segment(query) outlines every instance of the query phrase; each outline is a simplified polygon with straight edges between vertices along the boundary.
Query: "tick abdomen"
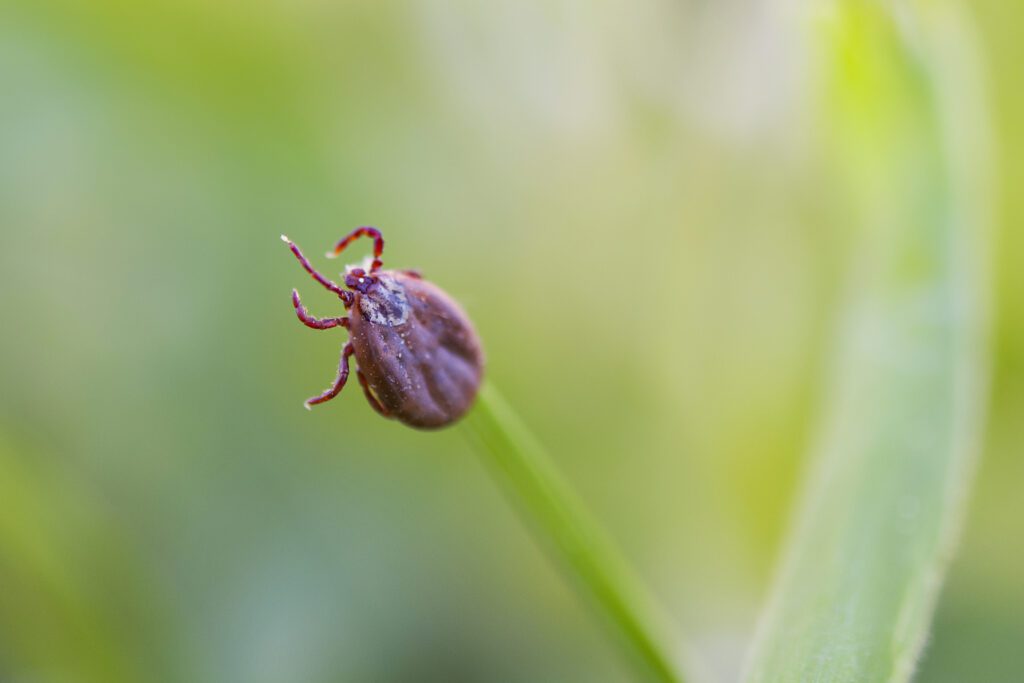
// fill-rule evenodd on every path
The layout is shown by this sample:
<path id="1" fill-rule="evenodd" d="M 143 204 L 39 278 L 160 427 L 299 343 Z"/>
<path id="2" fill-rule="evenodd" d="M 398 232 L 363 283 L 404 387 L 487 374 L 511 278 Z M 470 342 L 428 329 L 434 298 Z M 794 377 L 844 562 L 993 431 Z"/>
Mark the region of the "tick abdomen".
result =
<path id="1" fill-rule="evenodd" d="M 483 355 L 469 319 L 459 306 L 439 288 L 426 281 L 398 271 L 379 271 L 377 284 L 367 292 L 359 294 L 352 309 L 350 328 L 356 359 L 373 393 L 386 411 L 406 425 L 423 428 L 441 427 L 461 417 L 471 406 L 482 378 Z"/>

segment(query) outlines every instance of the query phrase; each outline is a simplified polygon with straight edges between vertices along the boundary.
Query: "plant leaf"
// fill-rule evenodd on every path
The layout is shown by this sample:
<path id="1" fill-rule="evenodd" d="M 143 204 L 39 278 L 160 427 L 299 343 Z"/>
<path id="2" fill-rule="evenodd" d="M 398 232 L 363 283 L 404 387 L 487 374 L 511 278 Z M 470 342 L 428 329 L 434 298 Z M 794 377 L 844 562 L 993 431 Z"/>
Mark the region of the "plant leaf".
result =
<path id="1" fill-rule="evenodd" d="M 828 98 L 824 131 L 859 249 L 841 318 L 836 362 L 822 429 L 782 566 L 760 626 L 743 679 L 751 683 L 907 681 L 924 644 L 942 576 L 951 557 L 981 432 L 986 384 L 987 289 L 984 284 L 987 146 L 981 78 L 966 21 L 955 4 L 850 0 L 830 6 L 835 12 L 821 23 Z"/>
<path id="2" fill-rule="evenodd" d="M 465 420 L 468 433 L 486 465 L 540 543 L 563 572 L 565 577 L 598 615 L 612 640 L 620 649 L 636 680 L 666 683 L 705 680 L 679 642 L 672 637 L 668 622 L 599 525 L 555 466 L 543 448 L 510 406 L 490 383 L 485 381 L 475 406 Z"/>

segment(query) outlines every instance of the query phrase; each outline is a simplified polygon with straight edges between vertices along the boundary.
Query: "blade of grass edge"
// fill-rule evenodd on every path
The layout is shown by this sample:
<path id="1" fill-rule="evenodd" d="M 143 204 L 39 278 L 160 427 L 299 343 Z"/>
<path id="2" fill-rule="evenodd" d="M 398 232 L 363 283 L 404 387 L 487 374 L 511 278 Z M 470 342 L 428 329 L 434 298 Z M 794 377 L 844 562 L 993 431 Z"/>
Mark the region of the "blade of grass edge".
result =
<path id="1" fill-rule="evenodd" d="M 466 419 L 467 431 L 487 467 L 541 544 L 553 558 L 571 584 L 603 618 L 602 622 L 623 653 L 637 679 L 673 683 L 697 680 L 691 675 L 683 676 L 682 671 L 685 657 L 678 641 L 669 637 L 671 630 L 667 621 L 582 502 L 557 470 L 542 446 L 492 385 L 485 381 L 474 408 Z"/>
<path id="2" fill-rule="evenodd" d="M 952 555 L 981 438 L 987 384 L 989 155 L 983 74 L 966 17 L 956 3 L 849 0 L 833 4 L 824 36 L 830 100 L 825 135 L 846 183 L 861 251 L 843 316 L 825 418 L 780 568 L 742 677 L 749 683 L 905 682 L 911 678 L 925 642 L 942 578 Z"/>

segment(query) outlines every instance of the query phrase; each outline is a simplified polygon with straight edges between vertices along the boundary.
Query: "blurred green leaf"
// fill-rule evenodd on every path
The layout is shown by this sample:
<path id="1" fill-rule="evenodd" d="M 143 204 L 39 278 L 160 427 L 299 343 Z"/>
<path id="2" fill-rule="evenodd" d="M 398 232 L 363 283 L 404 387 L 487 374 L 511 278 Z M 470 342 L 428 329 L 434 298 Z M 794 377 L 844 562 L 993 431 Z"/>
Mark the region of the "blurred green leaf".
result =
<path id="1" fill-rule="evenodd" d="M 841 325 L 830 403 L 786 556 L 763 620 L 744 679 L 753 683 L 907 681 L 924 644 L 939 587 L 952 552 L 980 439 L 986 383 L 987 292 L 980 270 L 985 253 L 987 145 L 982 133 L 980 78 L 965 19 L 951 4 L 915 5 L 852 1 L 837 4 L 835 15 L 823 21 L 827 89 L 831 94 L 825 133 L 834 150 L 839 182 L 848 191 L 850 220 L 856 225 L 860 251 Z"/>
<path id="2" fill-rule="evenodd" d="M 0 603 L 0 630 L 5 648 L 14 645 L 17 656 L 11 658 L 12 672 L 6 672 L 0 656 L 0 676 L 29 670 L 61 680 L 116 682 L 138 680 L 130 645 L 116 634 L 109 612 L 83 574 L 83 564 L 76 550 L 75 536 L 88 535 L 95 546 L 106 547 L 92 532 L 92 517 L 97 512 L 88 499 L 71 488 L 57 484 L 58 478 L 28 460 L 24 452 L 16 452 L 0 434 L 0 577 L 4 586 L 4 596 Z"/>

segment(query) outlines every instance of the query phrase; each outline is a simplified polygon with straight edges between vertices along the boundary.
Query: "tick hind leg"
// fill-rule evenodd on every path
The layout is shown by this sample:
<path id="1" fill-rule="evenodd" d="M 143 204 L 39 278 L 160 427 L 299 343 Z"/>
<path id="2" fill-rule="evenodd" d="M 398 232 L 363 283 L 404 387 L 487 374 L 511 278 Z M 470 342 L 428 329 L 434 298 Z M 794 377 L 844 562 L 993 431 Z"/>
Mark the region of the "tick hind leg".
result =
<path id="1" fill-rule="evenodd" d="M 367 400 L 371 406 L 376 412 L 385 417 L 391 417 L 391 414 L 384 408 L 376 397 L 372 392 L 365 375 L 360 368 L 356 367 L 357 377 Z"/>
<path id="2" fill-rule="evenodd" d="M 355 352 L 351 342 L 347 342 L 342 349 L 337 376 L 331 387 L 319 395 L 306 400 L 304 404 L 307 409 L 311 409 L 311 406 L 319 404 L 330 400 L 337 396 L 345 386 L 349 373 L 349 358 Z"/>
<path id="3" fill-rule="evenodd" d="M 297 291 L 293 289 L 292 296 L 292 300 L 298 319 L 305 325 L 313 329 L 322 330 L 330 329 L 337 326 L 348 328 L 349 324 L 349 317 L 339 317 L 319 319 L 311 315 L 308 311 L 302 304 Z"/>

